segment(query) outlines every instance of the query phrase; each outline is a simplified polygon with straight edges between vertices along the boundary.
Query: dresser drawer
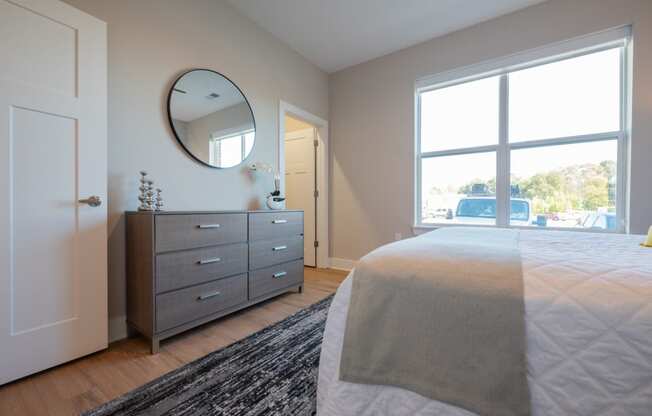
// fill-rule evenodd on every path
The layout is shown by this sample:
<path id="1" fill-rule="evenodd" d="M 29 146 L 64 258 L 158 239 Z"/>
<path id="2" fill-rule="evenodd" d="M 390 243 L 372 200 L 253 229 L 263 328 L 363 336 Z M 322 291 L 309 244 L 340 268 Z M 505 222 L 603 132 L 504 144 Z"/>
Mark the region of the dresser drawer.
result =
<path id="1" fill-rule="evenodd" d="M 280 239 L 251 242 L 249 246 L 249 269 L 253 270 L 297 259 L 303 258 L 304 248 L 304 241 L 302 236 Z"/>
<path id="2" fill-rule="evenodd" d="M 244 243 L 226 245 L 160 254 L 156 258 L 156 292 L 160 293 L 209 281 L 228 276 L 246 272 L 247 268 L 248 245 Z"/>
<path id="3" fill-rule="evenodd" d="M 250 213 L 249 222 L 249 238 L 251 241 L 262 240 L 277 239 L 283 237 L 292 237 L 304 234 L 303 223 L 303 212 L 257 212 L 255 213 Z"/>
<path id="4" fill-rule="evenodd" d="M 247 214 L 194 214 L 188 215 L 181 214 L 177 215 L 157 215 L 156 220 L 155 232 L 156 238 L 156 249 L 158 253 L 162 252 L 203 247 L 215 245 L 247 241 Z"/>
<path id="5" fill-rule="evenodd" d="M 156 296 L 156 332 L 164 331 L 186 323 L 237 305 L 247 301 L 247 274 L 242 274 L 237 276 L 227 278 L 204 284 Z"/>
<path id="6" fill-rule="evenodd" d="M 303 259 L 290 262 L 257 270 L 249 273 L 249 298 L 254 299 L 281 289 L 302 284 L 304 275 L 303 264 Z"/>

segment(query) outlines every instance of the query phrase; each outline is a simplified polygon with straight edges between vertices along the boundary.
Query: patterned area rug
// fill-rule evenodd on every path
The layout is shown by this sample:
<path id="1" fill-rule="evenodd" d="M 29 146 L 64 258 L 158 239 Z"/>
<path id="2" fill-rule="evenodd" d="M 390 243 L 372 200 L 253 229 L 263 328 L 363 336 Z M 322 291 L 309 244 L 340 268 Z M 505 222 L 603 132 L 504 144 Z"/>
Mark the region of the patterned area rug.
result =
<path id="1" fill-rule="evenodd" d="M 164 416 L 217 415 L 240 416 L 271 415 L 315 415 L 318 364 L 326 316 L 332 297 L 331 296 L 291 316 L 244 339 L 195 361 L 118 398 L 84 414 L 88 416 L 149 415 Z"/>

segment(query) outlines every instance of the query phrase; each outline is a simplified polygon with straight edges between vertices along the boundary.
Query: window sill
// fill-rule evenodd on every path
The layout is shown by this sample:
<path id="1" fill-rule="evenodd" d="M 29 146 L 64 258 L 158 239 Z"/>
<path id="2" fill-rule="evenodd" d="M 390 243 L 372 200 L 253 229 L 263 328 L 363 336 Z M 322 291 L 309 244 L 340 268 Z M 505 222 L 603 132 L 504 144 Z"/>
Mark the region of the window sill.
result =
<path id="1" fill-rule="evenodd" d="M 515 226 L 499 227 L 495 225 L 471 224 L 456 224 L 438 223 L 428 224 L 429 225 L 421 224 L 416 224 L 412 226 L 412 230 L 415 237 L 440 228 L 455 227 L 491 228 L 514 229 L 522 230 L 551 231 L 560 231 L 584 233 L 613 234 L 627 234 L 626 232 L 617 230 L 612 231 L 608 230 L 598 229 L 571 228 L 551 227 L 539 227 Z"/>

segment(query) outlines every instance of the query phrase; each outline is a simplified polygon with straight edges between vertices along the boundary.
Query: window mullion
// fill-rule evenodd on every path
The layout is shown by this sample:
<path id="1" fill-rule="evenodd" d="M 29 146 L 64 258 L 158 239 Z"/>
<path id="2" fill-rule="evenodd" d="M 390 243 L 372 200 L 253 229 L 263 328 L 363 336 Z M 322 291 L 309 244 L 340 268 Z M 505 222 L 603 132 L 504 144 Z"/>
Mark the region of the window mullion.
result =
<path id="1" fill-rule="evenodd" d="M 620 133 L 618 137 L 617 163 L 616 182 L 616 211 L 618 226 L 618 232 L 629 233 L 629 226 L 628 222 L 629 212 L 628 201 L 627 197 L 628 193 L 628 180 L 627 176 L 628 166 L 629 138 L 630 114 L 628 113 L 631 103 L 628 102 L 628 97 L 631 97 L 628 65 L 630 45 L 628 39 L 625 44 L 620 50 Z"/>
<path id="2" fill-rule="evenodd" d="M 509 161 L 508 126 L 508 101 L 509 79 L 507 74 L 500 76 L 499 111 L 499 143 L 496 157 L 497 163 L 496 190 L 496 225 L 500 227 L 505 227 L 509 226 L 510 186 L 509 170 L 510 172 Z"/>
<path id="3" fill-rule="evenodd" d="M 415 146 L 415 172 L 416 182 L 414 187 L 415 197 L 413 199 L 415 202 L 415 206 L 413 211 L 415 218 L 414 223 L 418 225 L 423 224 L 422 201 L 422 167 L 421 144 L 421 94 L 417 93 L 415 96 L 415 135 L 416 139 Z"/>

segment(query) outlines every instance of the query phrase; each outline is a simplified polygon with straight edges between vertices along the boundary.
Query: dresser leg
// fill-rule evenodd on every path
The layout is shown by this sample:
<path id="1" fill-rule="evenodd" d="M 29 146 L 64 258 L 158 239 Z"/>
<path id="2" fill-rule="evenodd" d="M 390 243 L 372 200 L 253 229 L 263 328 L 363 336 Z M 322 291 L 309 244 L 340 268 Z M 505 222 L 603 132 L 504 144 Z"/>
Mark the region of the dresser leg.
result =
<path id="1" fill-rule="evenodd" d="M 159 338 L 154 336 L 154 337 L 151 338 L 150 343 L 151 343 L 150 348 L 151 354 L 156 354 L 159 352 L 160 342 Z"/>
<path id="2" fill-rule="evenodd" d="M 298 293 L 303 293 L 303 285 L 300 285 L 298 288 Z"/>

